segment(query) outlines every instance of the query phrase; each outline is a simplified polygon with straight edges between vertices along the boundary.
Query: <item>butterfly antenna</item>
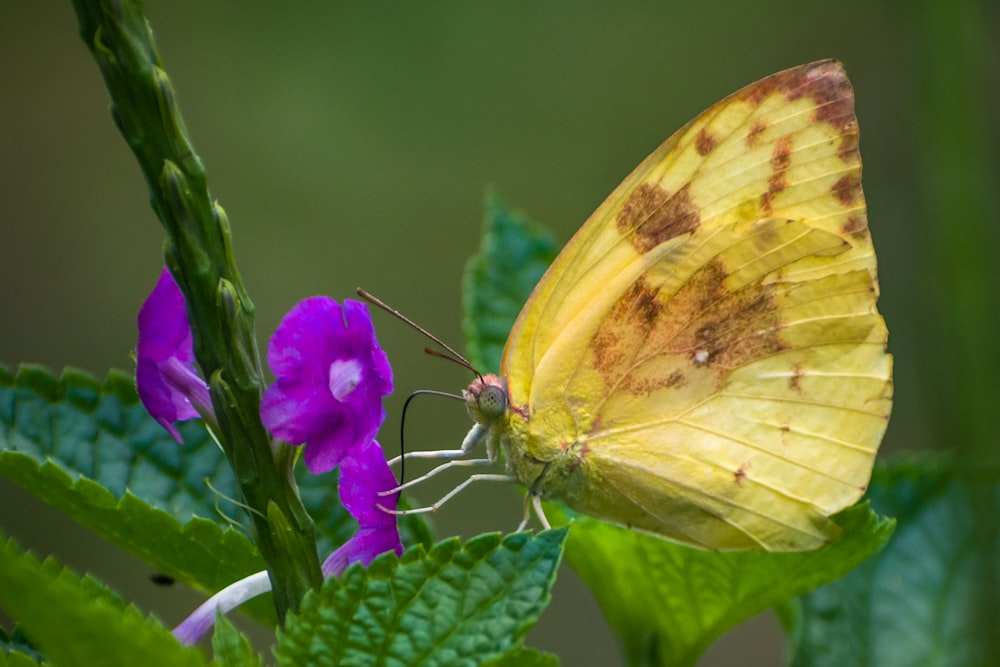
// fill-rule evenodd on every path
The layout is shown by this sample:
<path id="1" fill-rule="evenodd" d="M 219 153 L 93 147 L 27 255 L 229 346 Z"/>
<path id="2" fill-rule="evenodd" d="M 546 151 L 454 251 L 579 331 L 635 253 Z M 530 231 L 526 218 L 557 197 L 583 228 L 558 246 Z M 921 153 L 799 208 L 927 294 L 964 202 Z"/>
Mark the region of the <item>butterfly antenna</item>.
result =
<path id="1" fill-rule="evenodd" d="M 471 365 L 465 358 L 452 356 L 451 355 L 429 347 L 424 350 L 426 354 L 452 362 L 461 366 L 469 370 L 482 380 L 482 376 L 476 368 Z"/>
<path id="2" fill-rule="evenodd" d="M 428 354 L 452 361 L 476 374 L 481 379 L 481 373 L 462 355 L 440 339 L 401 313 L 362 288 L 357 288 L 356 293 L 362 298 L 399 319 L 427 337 L 445 350 L 448 354 L 429 348 L 425 350 Z"/>

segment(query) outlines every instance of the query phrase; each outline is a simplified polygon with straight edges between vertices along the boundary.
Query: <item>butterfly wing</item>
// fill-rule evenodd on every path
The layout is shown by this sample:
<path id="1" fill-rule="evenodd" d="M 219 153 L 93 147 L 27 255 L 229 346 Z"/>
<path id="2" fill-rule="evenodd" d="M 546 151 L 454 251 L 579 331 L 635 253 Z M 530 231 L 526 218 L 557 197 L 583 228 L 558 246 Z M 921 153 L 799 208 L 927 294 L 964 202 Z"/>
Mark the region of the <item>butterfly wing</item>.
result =
<path id="1" fill-rule="evenodd" d="M 852 88 L 839 62 L 822 61 L 774 74 L 726 98 L 680 130 L 637 167 L 587 221 L 549 268 L 520 314 L 508 340 L 501 365 L 512 405 L 498 429 L 512 469 L 537 492 L 589 514 L 703 548 L 813 549 L 836 536 L 838 529 L 828 516 L 855 502 L 864 493 L 891 408 L 891 358 L 885 351 L 887 330 L 876 308 L 877 286 L 875 256 L 867 225 Z"/>

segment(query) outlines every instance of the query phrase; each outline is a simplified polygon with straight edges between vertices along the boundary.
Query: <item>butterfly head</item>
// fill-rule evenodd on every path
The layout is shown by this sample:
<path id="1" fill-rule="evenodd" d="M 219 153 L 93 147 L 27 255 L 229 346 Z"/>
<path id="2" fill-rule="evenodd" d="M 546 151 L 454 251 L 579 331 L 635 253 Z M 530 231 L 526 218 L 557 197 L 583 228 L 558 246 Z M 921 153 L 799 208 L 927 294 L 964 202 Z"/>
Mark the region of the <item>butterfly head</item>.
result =
<path id="1" fill-rule="evenodd" d="M 493 423 L 504 413 L 508 406 L 508 398 L 505 380 L 491 374 L 479 377 L 470 384 L 463 394 L 469 414 L 477 423 L 487 425 Z"/>

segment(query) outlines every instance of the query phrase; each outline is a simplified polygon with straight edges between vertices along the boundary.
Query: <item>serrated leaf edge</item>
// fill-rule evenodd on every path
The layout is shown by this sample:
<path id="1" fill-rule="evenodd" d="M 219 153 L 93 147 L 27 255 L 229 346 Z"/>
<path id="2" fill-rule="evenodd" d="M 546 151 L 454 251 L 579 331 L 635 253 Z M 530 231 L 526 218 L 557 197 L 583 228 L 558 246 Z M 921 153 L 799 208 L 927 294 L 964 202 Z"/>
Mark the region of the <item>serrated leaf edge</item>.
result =
<path id="1" fill-rule="evenodd" d="M 110 490 L 92 479 L 81 475 L 76 478 L 59 463 L 47 456 L 41 465 L 36 458 L 27 453 L 14 451 L 0 451 L 0 468 L 10 459 L 18 459 L 29 465 L 39 477 L 52 479 L 74 495 L 87 498 L 90 505 L 125 514 L 136 509 L 149 514 L 151 520 L 165 523 L 204 550 L 207 542 L 249 551 L 258 561 L 258 566 L 236 575 L 233 581 L 265 568 L 255 546 L 245 535 L 231 528 L 222 529 L 213 521 L 196 516 L 183 523 L 166 511 L 153 507 L 127 489 L 122 497 L 116 499 Z M 128 539 L 122 539 L 118 531 L 95 519 L 88 519 L 86 512 L 78 512 L 69 504 L 49 502 L 47 498 L 40 496 L 49 504 L 63 511 L 80 524 L 172 577 L 204 592 L 214 593 L 215 582 L 204 582 L 193 572 L 181 567 L 155 550 L 146 548 Z M 36 489 L 25 485 L 26 489 L 34 493 Z M 20 486 L 20 480 L 14 479 Z"/>

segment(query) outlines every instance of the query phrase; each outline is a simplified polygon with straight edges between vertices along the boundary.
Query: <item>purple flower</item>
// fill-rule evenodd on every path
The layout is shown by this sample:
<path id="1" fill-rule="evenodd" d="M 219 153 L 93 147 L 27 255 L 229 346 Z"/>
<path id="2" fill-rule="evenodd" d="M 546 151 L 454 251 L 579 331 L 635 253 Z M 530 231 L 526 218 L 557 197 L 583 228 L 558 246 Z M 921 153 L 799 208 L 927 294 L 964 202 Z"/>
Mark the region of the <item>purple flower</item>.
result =
<path id="1" fill-rule="evenodd" d="M 212 412 L 211 401 L 207 387 L 194 365 L 191 328 L 187 319 L 184 297 L 169 271 L 164 268 L 155 287 L 140 309 L 138 316 L 139 336 L 137 346 L 136 386 L 139 397 L 148 412 L 180 443 L 182 438 L 173 423 L 199 416 L 210 416 Z"/>
<path id="2" fill-rule="evenodd" d="M 359 562 L 366 566 L 379 554 L 389 551 L 401 554 L 402 548 L 395 515 L 378 508 L 377 504 L 389 510 L 396 510 L 397 495 L 379 496 L 379 492 L 388 491 L 399 485 L 388 466 L 378 441 L 371 441 L 355 446 L 341 464 L 339 483 L 339 493 L 344 506 L 352 516 L 358 520 L 359 528 L 350 539 L 327 558 L 322 567 L 324 576 L 339 576 L 350 563 Z"/>
<path id="3" fill-rule="evenodd" d="M 329 297 L 311 297 L 300 302 L 285 316 L 269 343 L 267 356 L 269 364 L 277 379 L 264 393 L 261 404 L 261 420 L 272 434 L 293 445 L 305 444 L 304 460 L 308 469 L 315 474 L 326 472 L 337 466 L 353 446 L 372 442 L 385 416 L 381 398 L 392 391 L 392 375 L 388 360 L 375 338 L 373 326 L 365 304 L 346 299 L 342 306 Z"/>
<path id="4" fill-rule="evenodd" d="M 385 460 L 379 443 L 371 439 L 352 448 L 341 464 L 339 491 L 343 505 L 359 524 L 357 532 L 345 543 L 328 557 L 322 567 L 324 577 L 340 576 L 349 564 L 359 562 L 366 566 L 379 554 L 389 551 L 401 554 L 402 548 L 395 516 L 377 508 L 376 503 L 394 511 L 396 507 L 396 495 L 380 497 L 377 493 L 395 488 L 397 483 Z M 267 571 L 261 571 L 231 584 L 205 602 L 172 631 L 175 637 L 184 644 L 195 644 L 214 623 L 217 612 L 226 613 L 251 598 L 271 590 L 271 584 Z"/>

